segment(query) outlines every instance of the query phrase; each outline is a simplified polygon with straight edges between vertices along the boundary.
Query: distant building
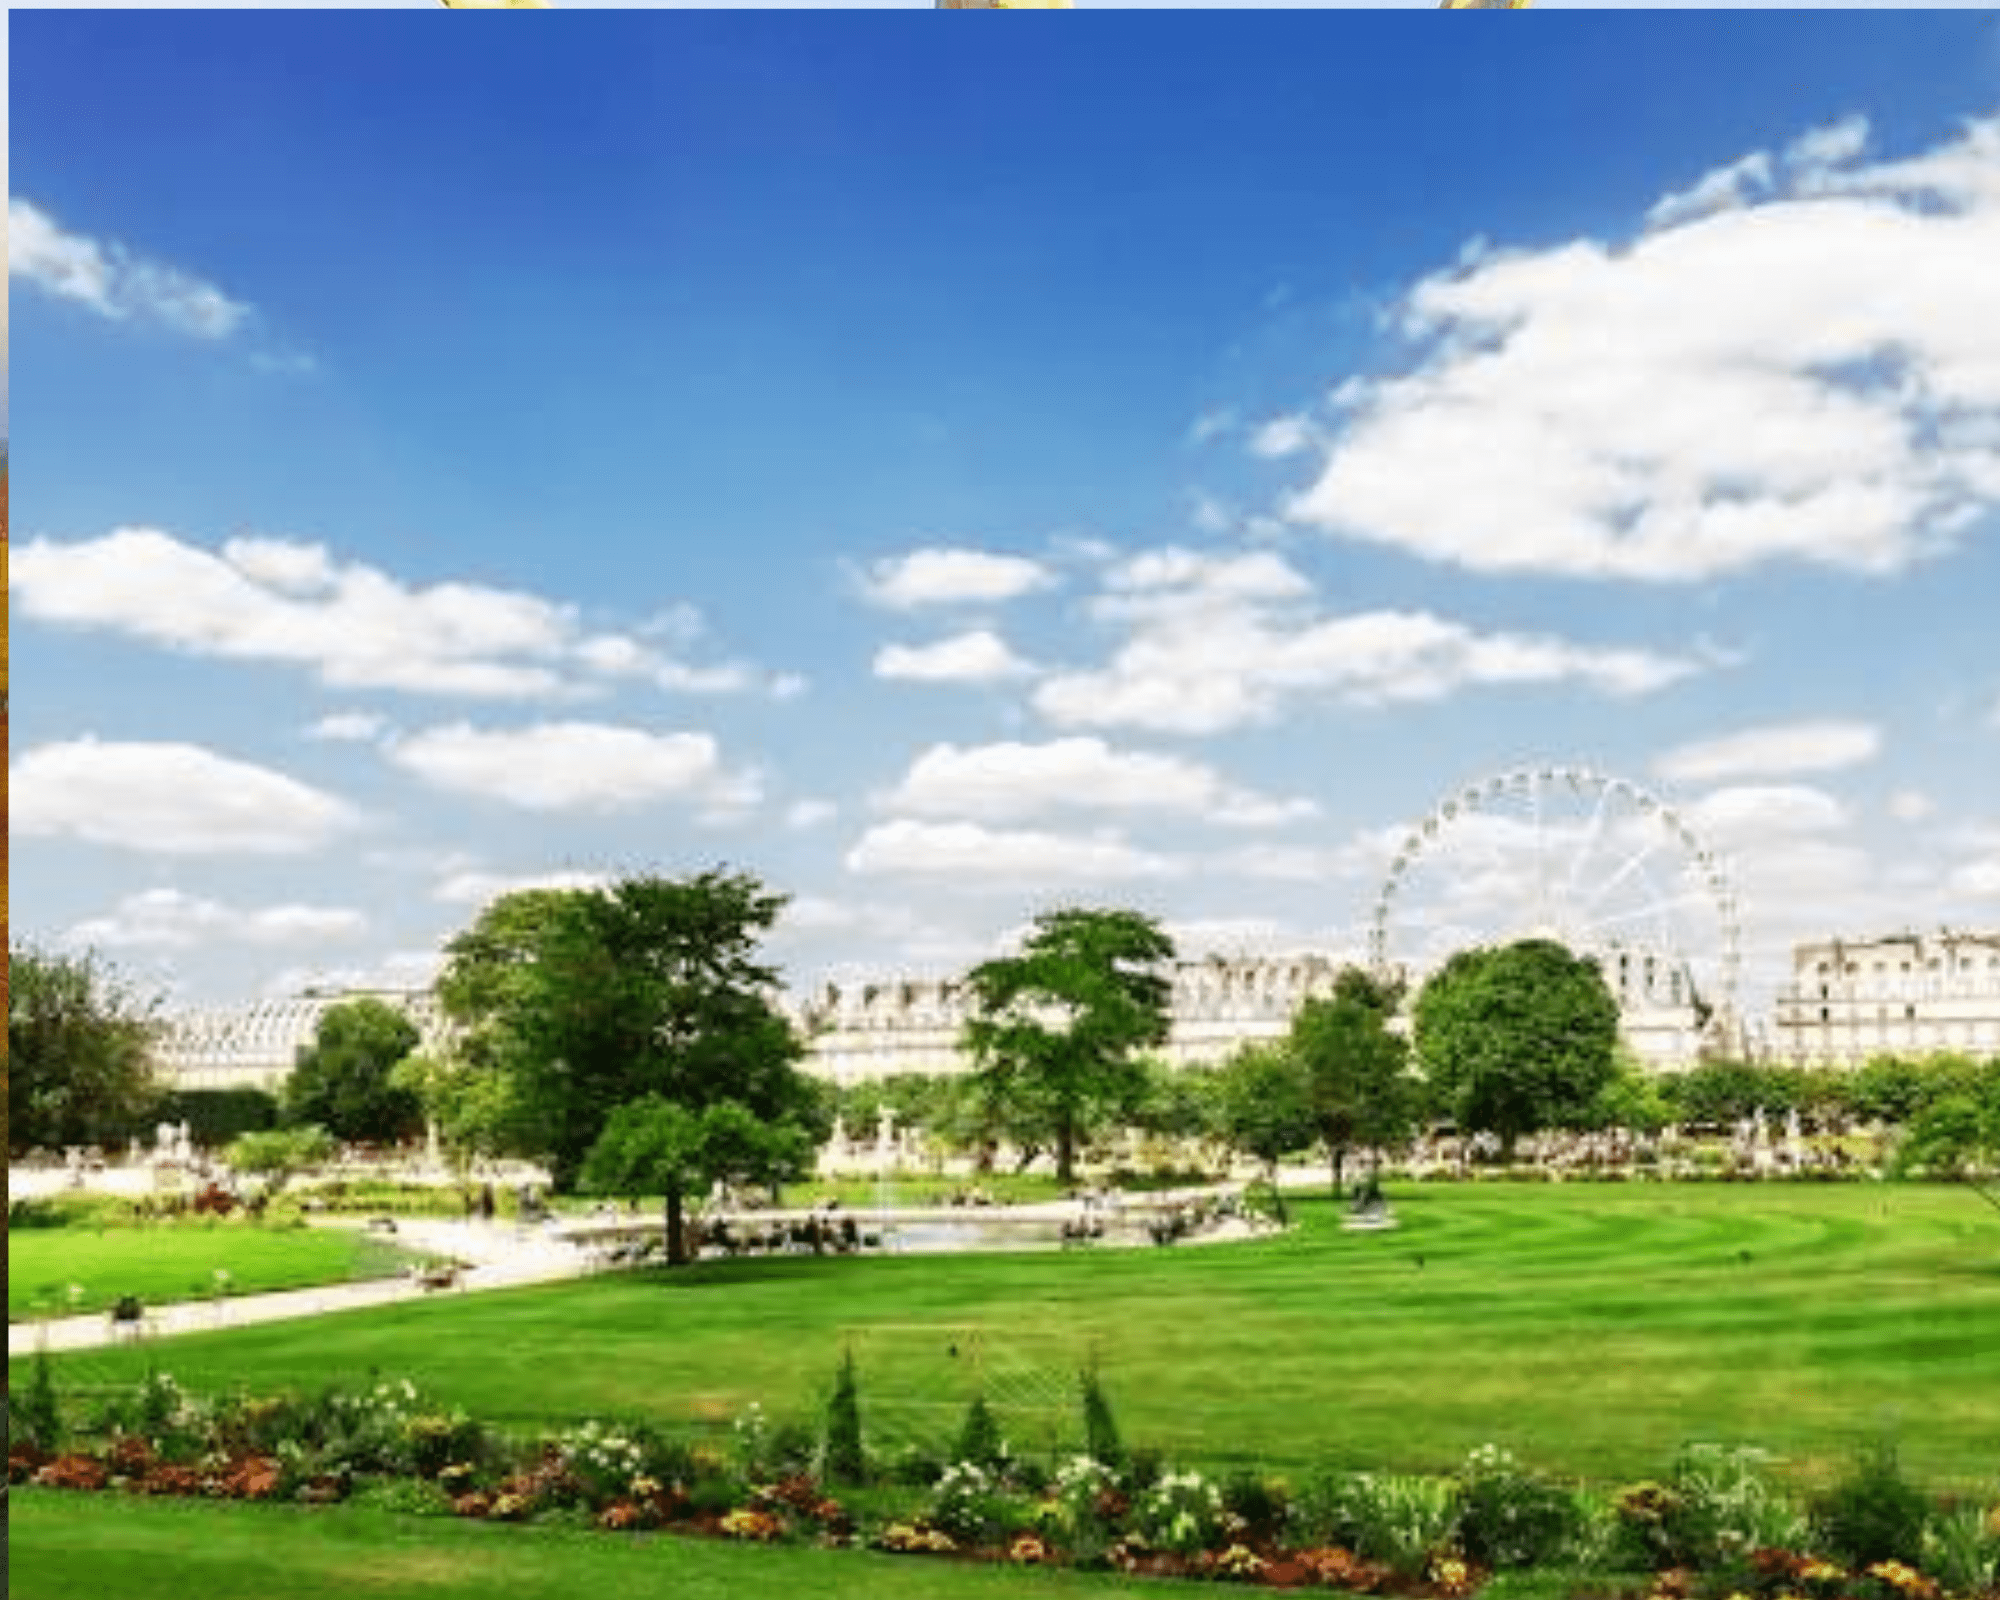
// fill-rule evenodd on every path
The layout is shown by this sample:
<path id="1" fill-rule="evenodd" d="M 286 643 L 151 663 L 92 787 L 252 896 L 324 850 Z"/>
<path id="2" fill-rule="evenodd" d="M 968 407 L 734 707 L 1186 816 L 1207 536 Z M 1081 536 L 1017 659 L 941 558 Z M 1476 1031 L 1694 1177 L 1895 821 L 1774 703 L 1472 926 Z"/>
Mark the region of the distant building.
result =
<path id="1" fill-rule="evenodd" d="M 1878 1054 L 1921 1055 L 1950 1050 L 1984 1057 L 2000 1053 L 2000 933 L 1943 929 L 1930 933 L 1907 933 L 1868 939 L 1832 939 L 1795 946 L 1791 981 L 1778 997 L 1772 1029 L 1772 1053 L 1777 1059 L 1802 1064 L 1857 1065 Z"/>
<path id="2" fill-rule="evenodd" d="M 971 1064 L 957 1045 L 971 1002 L 964 980 L 890 976 L 879 980 L 824 985 L 806 997 L 783 1000 L 782 1008 L 808 1041 L 805 1070 L 843 1085 L 903 1073 L 948 1073 L 968 1070 Z M 366 995 L 395 1005 L 416 1023 L 426 1049 L 441 1044 L 448 1026 L 430 990 L 322 992 L 171 1017 L 155 1049 L 156 1064 L 177 1086 L 186 1088 L 277 1087 L 291 1070 L 300 1047 L 310 1043 L 327 1006 Z M 1171 1033 L 1157 1054 L 1173 1066 L 1217 1065 L 1245 1043 L 1281 1037 L 1306 999 L 1331 994 L 1339 970 L 1361 958 L 1297 954 L 1205 957 L 1177 961 L 1172 970 Z M 1645 1066 L 1674 1069 L 1694 1060 L 1702 1034 L 1685 968 L 1676 958 L 1623 946 L 1600 957 L 1608 983 L 1621 1005 L 1625 1038 Z"/>

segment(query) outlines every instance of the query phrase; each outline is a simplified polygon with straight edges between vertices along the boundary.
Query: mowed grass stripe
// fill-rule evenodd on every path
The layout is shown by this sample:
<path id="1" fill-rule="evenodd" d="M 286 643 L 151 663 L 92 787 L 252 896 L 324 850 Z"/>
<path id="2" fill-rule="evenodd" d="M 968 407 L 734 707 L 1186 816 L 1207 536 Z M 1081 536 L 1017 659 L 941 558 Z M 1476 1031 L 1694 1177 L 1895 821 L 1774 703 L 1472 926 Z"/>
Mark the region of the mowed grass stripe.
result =
<path id="1" fill-rule="evenodd" d="M 1328 1455 L 1359 1465 L 1436 1470 L 1490 1439 L 1549 1469 L 1605 1479 L 1645 1475 L 1690 1438 L 1761 1442 L 1809 1475 L 1824 1476 L 1871 1430 L 1892 1426 L 1913 1469 L 1947 1487 L 1991 1480 L 2000 1454 L 2000 1225 L 1983 1225 L 1963 1191 L 1827 1187 L 1418 1186 L 1393 1195 L 1404 1226 L 1390 1234 L 1345 1234 L 1324 1198 L 1299 1203 L 1296 1234 L 1249 1245 L 1138 1252 L 712 1263 L 682 1274 L 627 1276 L 203 1336 L 161 1350 L 175 1375 L 200 1386 L 312 1387 L 328 1378 L 403 1372 L 482 1416 L 545 1424 L 612 1412 L 679 1422 L 723 1419 L 754 1398 L 775 1414 L 814 1415 L 845 1339 L 856 1339 L 865 1396 L 898 1380 L 869 1364 L 897 1345 L 883 1327 L 973 1327 L 989 1358 L 1063 1375 L 1096 1356 L 1130 1438 L 1204 1461 L 1251 1460 L 1292 1471 Z M 76 1359 L 78 1379 L 133 1376 L 145 1357 L 120 1350 Z M 1041 1438 L 1043 1418 L 1022 1418 L 1022 1443 Z"/>

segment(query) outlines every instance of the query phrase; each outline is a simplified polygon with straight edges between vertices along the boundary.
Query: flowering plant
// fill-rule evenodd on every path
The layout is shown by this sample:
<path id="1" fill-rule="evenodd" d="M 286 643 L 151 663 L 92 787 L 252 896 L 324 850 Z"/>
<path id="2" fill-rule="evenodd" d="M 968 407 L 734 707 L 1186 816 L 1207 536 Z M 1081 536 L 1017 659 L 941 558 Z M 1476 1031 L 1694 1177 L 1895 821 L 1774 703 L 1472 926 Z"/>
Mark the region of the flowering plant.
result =
<path id="1" fill-rule="evenodd" d="M 1192 1471 L 1166 1475 L 1139 1500 L 1135 1518 L 1140 1532 L 1159 1547 L 1180 1554 L 1190 1554 L 1211 1545 L 1222 1526 L 1223 1506 L 1219 1489 L 1198 1473 Z"/>
<path id="2" fill-rule="evenodd" d="M 933 1491 L 932 1518 L 936 1525 L 960 1542 L 977 1543 L 991 1535 L 999 1523 L 1001 1510 L 998 1487 L 987 1469 L 973 1462 L 963 1461 L 945 1469 Z"/>

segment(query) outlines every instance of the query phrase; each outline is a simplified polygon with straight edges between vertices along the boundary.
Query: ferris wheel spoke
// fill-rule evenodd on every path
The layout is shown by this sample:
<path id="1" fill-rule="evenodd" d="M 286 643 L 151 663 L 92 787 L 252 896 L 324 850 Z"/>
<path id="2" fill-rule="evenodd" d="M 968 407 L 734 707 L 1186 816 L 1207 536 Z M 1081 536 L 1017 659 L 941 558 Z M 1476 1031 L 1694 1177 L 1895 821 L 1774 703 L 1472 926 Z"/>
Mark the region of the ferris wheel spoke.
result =
<path id="1" fill-rule="evenodd" d="M 1583 901 L 1582 910 L 1589 911 L 1636 871 L 1640 871 L 1645 861 L 1659 849 L 1659 840 L 1647 841 L 1626 859 L 1610 877 L 1605 880 Z"/>
<path id="2" fill-rule="evenodd" d="M 1583 838 L 1566 876 L 1565 895 L 1575 895 L 1586 862 L 1592 857 L 1601 841 L 1605 814 L 1611 791 L 1610 785 L 1599 782 L 1590 819 L 1585 828 Z"/>

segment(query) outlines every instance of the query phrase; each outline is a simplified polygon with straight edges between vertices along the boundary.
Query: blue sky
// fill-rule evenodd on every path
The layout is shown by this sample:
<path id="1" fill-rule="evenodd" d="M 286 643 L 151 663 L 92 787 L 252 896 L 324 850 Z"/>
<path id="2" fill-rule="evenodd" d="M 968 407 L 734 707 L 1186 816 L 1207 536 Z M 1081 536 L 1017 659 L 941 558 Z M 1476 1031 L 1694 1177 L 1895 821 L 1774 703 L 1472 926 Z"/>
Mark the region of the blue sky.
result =
<path id="1" fill-rule="evenodd" d="M 1602 17 L 1434 36 L 1393 15 L 1171 16 L 966 41 L 895 18 L 698 13 L 484 25 L 400 16 L 23 13 L 11 21 L 11 369 L 23 396 L 13 522 L 13 917 L 22 933 L 92 945 L 187 1003 L 420 974 L 490 893 L 554 875 L 745 866 L 797 898 L 775 950 L 799 988 L 831 975 L 961 969 L 1060 901 L 1141 905 L 1200 951 L 1360 948 L 1387 864 L 1412 824 L 1469 781 L 1525 764 L 1584 763 L 1661 796 L 1733 876 L 1754 1010 L 1799 936 L 2000 921 L 2000 672 L 1990 640 L 2000 548 L 2000 34 L 1988 16 Z M 1546 917 L 1551 879 L 1585 902 L 1658 827 L 1620 791 L 1446 824 L 1405 876 L 1390 934 L 1410 958 Z M 1586 916 L 1713 960 L 1721 920 L 1671 836 Z"/>

